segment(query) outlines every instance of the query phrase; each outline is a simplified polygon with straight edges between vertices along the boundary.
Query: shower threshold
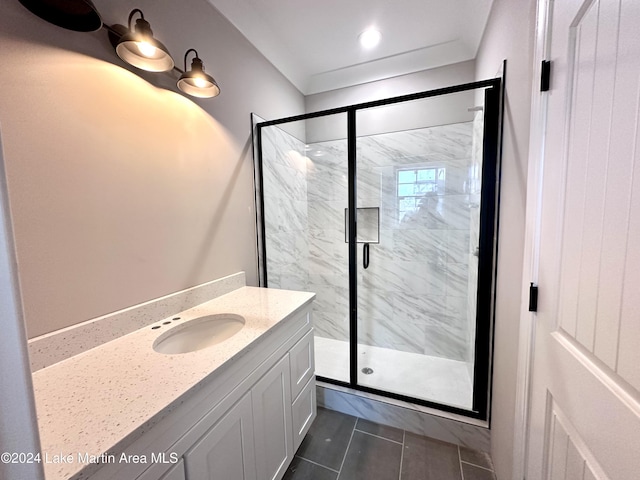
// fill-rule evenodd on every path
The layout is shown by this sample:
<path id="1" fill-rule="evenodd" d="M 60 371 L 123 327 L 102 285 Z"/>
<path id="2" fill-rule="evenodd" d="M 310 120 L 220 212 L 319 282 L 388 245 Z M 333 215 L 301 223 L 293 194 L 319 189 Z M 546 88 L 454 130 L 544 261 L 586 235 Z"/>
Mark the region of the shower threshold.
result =
<path id="1" fill-rule="evenodd" d="M 363 386 L 465 409 L 472 409 L 472 380 L 469 374 L 469 363 L 443 358 L 373 346 L 358 344 L 358 383 Z M 349 342 L 315 336 L 315 348 L 316 375 L 337 380 L 348 381 L 349 369 Z M 363 369 L 370 373 L 363 373 Z"/>

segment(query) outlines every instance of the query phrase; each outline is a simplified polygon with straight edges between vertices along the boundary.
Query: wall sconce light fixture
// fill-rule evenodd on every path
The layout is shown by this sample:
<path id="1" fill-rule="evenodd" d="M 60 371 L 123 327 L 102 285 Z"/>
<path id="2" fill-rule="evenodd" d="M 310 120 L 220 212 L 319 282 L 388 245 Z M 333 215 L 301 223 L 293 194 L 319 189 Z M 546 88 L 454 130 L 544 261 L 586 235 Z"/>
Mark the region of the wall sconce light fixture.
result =
<path id="1" fill-rule="evenodd" d="M 184 60 L 184 70 L 177 83 L 178 88 L 185 93 L 195 97 L 206 98 L 210 98 L 219 95 L 220 89 L 213 77 L 205 73 L 203 63 L 196 50 L 192 48 L 185 53 Z M 187 58 L 190 52 L 196 53 L 192 60 L 191 69 L 187 71 Z"/>
<path id="2" fill-rule="evenodd" d="M 116 52 L 121 59 L 135 67 L 148 71 L 155 72 L 161 72 L 171 70 L 174 66 L 174 62 L 166 47 L 159 41 L 153 37 L 153 33 L 141 10 L 135 9 L 131 11 L 128 20 L 128 32 L 123 35 L 119 40 L 116 46 Z M 141 15 L 136 21 L 135 27 L 132 30 L 132 19 L 137 12 Z"/>
<path id="3" fill-rule="evenodd" d="M 154 37 L 149 23 L 145 20 L 143 12 L 139 9 L 131 10 L 128 19 L 128 27 L 119 24 L 105 25 L 91 0 L 18 0 L 30 11 L 48 22 L 67 29 L 82 32 L 92 32 L 103 28 L 108 32 L 109 40 L 122 60 L 135 67 L 152 72 L 165 72 L 174 70 L 181 74 L 177 83 L 179 90 L 191 96 L 202 98 L 210 98 L 218 96 L 221 90 L 213 77 L 205 73 L 203 63 L 195 49 L 188 49 L 184 57 L 184 71 L 176 67 L 173 60 L 166 47 Z M 187 58 L 192 51 L 195 55 L 191 64 L 191 68 L 187 71 Z M 132 20 L 137 13 L 139 17 L 132 28 Z"/>

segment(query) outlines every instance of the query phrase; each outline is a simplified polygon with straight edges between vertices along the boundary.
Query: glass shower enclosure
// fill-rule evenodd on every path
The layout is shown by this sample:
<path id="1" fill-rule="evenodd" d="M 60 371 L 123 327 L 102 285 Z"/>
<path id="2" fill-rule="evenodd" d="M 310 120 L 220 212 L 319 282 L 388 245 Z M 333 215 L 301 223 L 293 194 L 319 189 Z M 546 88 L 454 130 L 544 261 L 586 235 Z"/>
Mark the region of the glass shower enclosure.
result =
<path id="1" fill-rule="evenodd" d="M 313 314 L 315 332 L 316 374 L 320 380 L 476 418 L 486 419 L 489 390 L 497 219 L 498 154 L 501 92 L 499 78 L 277 120 L 255 122 L 256 182 L 261 286 L 316 292 Z"/>

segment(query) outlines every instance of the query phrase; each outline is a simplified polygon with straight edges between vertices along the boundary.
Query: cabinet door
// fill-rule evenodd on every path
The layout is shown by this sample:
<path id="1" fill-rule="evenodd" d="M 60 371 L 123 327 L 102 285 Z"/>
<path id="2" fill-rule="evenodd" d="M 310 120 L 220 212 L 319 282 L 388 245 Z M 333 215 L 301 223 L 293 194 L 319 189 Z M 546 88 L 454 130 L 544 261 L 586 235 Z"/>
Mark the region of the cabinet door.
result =
<path id="1" fill-rule="evenodd" d="M 289 356 L 285 355 L 277 364 L 256 383 L 251 392 L 252 396 L 254 420 L 255 450 L 257 476 L 259 480 L 276 480 L 282 478 L 293 457 L 293 448 L 291 418 L 291 395 L 289 361 Z"/>
<path id="2" fill-rule="evenodd" d="M 251 399 L 251 395 L 248 393 L 237 403 L 185 454 L 186 476 L 188 480 L 256 480 L 255 461 L 255 454 L 253 440 L 253 423 Z"/>
<path id="3" fill-rule="evenodd" d="M 138 480 L 185 480 L 184 466 L 182 458 L 176 464 L 171 467 L 161 476 L 158 472 L 158 468 L 151 467 L 138 477 L 135 479 Z"/>
<path id="4" fill-rule="evenodd" d="M 315 365 L 314 362 L 314 339 L 313 330 L 311 330 L 301 339 L 297 343 L 290 351 L 291 384 L 292 398 L 296 399 L 299 394 L 314 374 Z"/>
<path id="5" fill-rule="evenodd" d="M 183 464 L 183 460 L 180 460 L 178 464 L 177 464 L 161 477 L 161 480 L 185 480 L 184 468 Z"/>

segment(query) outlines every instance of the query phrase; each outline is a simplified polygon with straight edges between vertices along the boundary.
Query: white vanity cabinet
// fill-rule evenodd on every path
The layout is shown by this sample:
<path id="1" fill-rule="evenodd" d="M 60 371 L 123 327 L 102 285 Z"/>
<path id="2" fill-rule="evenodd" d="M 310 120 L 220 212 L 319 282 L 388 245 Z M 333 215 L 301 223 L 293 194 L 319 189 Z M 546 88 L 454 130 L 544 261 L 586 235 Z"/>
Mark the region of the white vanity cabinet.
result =
<path id="1" fill-rule="evenodd" d="M 188 479 L 219 480 L 271 480 L 281 478 L 293 457 L 289 356 L 285 354 L 253 387 L 249 392 L 224 415 L 184 456 Z"/>
<path id="2" fill-rule="evenodd" d="M 313 345 L 313 331 L 310 330 L 287 354 L 283 356 L 219 422 L 184 456 L 188 480 L 210 480 L 277 480 L 283 477 L 296 451 L 316 416 Z M 292 400 L 292 391 L 298 395 Z"/>
<path id="3" fill-rule="evenodd" d="M 309 305 L 293 318 L 285 321 L 227 368 L 223 373 L 173 412 L 126 449 L 127 452 L 165 452 L 167 458 L 179 459 L 178 463 L 166 465 L 158 464 L 147 465 L 147 471 L 137 473 L 126 468 L 108 465 L 100 469 L 91 479 L 99 480 L 109 478 L 135 478 L 139 480 L 280 480 L 284 475 L 296 451 L 316 415 L 313 337 Z"/>

